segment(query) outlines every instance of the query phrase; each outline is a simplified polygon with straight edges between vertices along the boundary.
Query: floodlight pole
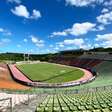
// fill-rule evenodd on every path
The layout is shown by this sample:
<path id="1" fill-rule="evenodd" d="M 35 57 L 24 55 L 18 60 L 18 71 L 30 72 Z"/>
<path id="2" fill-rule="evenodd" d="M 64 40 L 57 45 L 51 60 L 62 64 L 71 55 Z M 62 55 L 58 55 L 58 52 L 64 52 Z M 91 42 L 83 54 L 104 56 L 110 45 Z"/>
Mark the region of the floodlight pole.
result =
<path id="1" fill-rule="evenodd" d="M 24 62 L 25 60 L 25 52 L 24 54 Z"/>
<path id="2" fill-rule="evenodd" d="M 29 61 L 30 54 L 28 52 L 28 63 Z"/>

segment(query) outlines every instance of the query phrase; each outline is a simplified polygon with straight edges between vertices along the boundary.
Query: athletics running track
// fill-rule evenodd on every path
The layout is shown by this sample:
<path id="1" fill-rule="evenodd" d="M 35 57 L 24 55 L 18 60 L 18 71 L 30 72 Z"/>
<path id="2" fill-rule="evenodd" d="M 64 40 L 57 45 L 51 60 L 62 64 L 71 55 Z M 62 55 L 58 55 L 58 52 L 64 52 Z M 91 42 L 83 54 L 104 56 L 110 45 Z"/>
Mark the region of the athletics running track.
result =
<path id="1" fill-rule="evenodd" d="M 40 82 L 34 82 L 27 77 L 20 71 L 19 70 L 16 66 L 17 65 L 9 65 L 9 68 L 13 76 L 13 77 L 16 81 L 23 82 L 24 82 L 24 84 L 34 85 L 43 87 L 44 86 L 45 88 L 45 85 L 50 86 L 52 87 L 52 85 L 52 84 L 51 84 Z M 85 69 L 79 68 L 77 68 L 83 71 L 84 72 L 84 76 L 77 80 L 68 82 L 66 83 L 57 84 L 58 86 L 62 87 L 60 86 L 64 87 L 68 86 L 77 85 L 88 82 L 94 79 L 96 77 L 93 77 L 92 73 L 89 71 Z M 56 86 L 56 84 L 55 84 L 54 83 L 53 86 L 55 85 Z"/>

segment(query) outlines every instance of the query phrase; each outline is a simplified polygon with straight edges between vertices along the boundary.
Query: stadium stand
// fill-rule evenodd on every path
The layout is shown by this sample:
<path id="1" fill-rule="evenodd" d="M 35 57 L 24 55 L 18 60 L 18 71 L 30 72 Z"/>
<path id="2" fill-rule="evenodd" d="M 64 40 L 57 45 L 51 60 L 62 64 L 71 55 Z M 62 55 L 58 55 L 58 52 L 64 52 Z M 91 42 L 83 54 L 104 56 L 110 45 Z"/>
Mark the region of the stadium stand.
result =
<path id="1" fill-rule="evenodd" d="M 7 112 L 16 106 L 22 104 L 22 105 L 28 101 L 30 97 L 31 100 L 32 99 L 37 95 L 32 95 L 22 94 L 18 94 L 14 93 L 12 94 L 4 92 L 0 92 L 0 112 Z"/>
<path id="2" fill-rule="evenodd" d="M 85 83 L 87 84 L 81 85 L 82 86 L 76 88 L 80 89 L 78 88 L 89 88 L 94 87 L 105 86 L 112 85 L 112 61 L 102 61 L 101 63 L 97 65 L 92 68 L 93 69 L 96 71 L 97 71 L 97 75 L 95 79 L 95 80 L 90 83 Z"/>
<path id="3" fill-rule="evenodd" d="M 111 88 L 105 87 L 105 86 L 112 84 L 112 72 L 111 67 L 112 69 L 112 63 L 111 61 L 107 61 L 98 59 L 81 59 L 75 60 L 74 58 L 74 61 L 68 60 L 63 59 L 63 60 L 58 59 L 58 60 L 59 61 L 55 60 L 57 64 L 58 63 L 65 64 L 75 66 L 89 67 L 94 69 L 98 72 L 98 76 L 97 77 L 93 82 L 83 85 L 82 84 L 82 88 L 88 87 L 91 88 L 89 91 L 85 93 L 83 89 L 82 92 L 78 92 L 78 94 L 55 94 L 49 95 L 45 98 L 43 102 L 41 102 L 39 106 L 37 106 L 36 112 L 71 112 L 69 111 L 74 112 L 111 112 L 112 110 L 112 86 L 109 87 Z M 103 86 L 104 86 L 103 89 L 98 88 Z M 92 87 L 96 87 L 95 89 L 92 89 Z M 100 87 L 97 87 L 98 85 Z M 71 64 L 72 63 L 74 64 Z"/>
<path id="4" fill-rule="evenodd" d="M 13 112 L 35 112 L 36 108 L 36 105 L 38 105 L 46 98 L 47 94 L 32 94 L 35 96 L 33 98 L 29 98 L 29 99 L 25 104 L 21 103 L 20 105 L 17 105 L 13 107 Z"/>
<path id="5" fill-rule="evenodd" d="M 107 90 L 100 89 L 97 91 L 93 89 L 92 91 L 92 89 L 88 92 L 85 93 L 84 91 L 80 93 L 76 94 L 59 94 L 49 95 L 45 98 L 43 102 L 40 103 L 37 107 L 36 112 L 111 112 L 112 110 L 112 87 L 108 88 L 105 89 Z"/>
<path id="6" fill-rule="evenodd" d="M 89 52 L 85 53 L 78 58 L 89 59 L 94 59 L 107 60 L 112 60 L 112 53 L 106 52 Z"/>
<path id="7" fill-rule="evenodd" d="M 53 62 L 65 65 L 78 66 L 78 67 L 87 68 L 93 69 L 98 72 L 98 74 L 95 80 L 90 83 L 89 83 L 75 87 L 65 88 L 65 89 L 60 88 L 60 89 L 57 88 L 52 90 L 47 88 L 47 89 L 44 88 L 41 95 L 39 94 L 34 94 L 30 95 L 26 94 L 17 94 L 15 93 L 11 94 L 4 92 L 0 92 L 0 112 L 2 111 L 9 112 L 5 110 L 8 108 L 10 108 L 10 99 L 12 99 L 12 102 L 13 112 L 30 112 L 34 111 L 39 112 L 112 112 L 112 66 L 112 61 L 109 60 L 112 58 L 111 55 L 107 54 L 84 54 L 84 55 L 77 59 L 75 57 L 74 59 L 69 57 L 69 58 L 62 57 L 60 58 L 56 58 Z M 23 105 L 23 103 L 28 102 L 29 96 L 30 98 L 30 100 L 28 105 Z M 3 67 L 5 68 L 4 64 Z"/>
<path id="8" fill-rule="evenodd" d="M 97 65 L 101 63 L 103 60 L 99 59 L 95 59 L 83 58 L 72 58 L 68 57 L 70 58 L 66 57 L 67 58 L 63 57 L 58 57 L 53 60 L 52 61 L 53 63 L 57 63 L 65 65 L 75 66 L 85 68 L 92 68 Z"/>

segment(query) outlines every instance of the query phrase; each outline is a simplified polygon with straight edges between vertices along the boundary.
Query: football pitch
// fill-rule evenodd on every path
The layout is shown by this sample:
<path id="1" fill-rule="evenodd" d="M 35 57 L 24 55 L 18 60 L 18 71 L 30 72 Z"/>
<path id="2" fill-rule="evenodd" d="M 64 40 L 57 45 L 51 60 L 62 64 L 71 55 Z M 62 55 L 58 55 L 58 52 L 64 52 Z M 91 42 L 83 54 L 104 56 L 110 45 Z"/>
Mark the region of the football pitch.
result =
<path id="1" fill-rule="evenodd" d="M 56 64 L 50 63 L 39 63 L 35 64 L 27 64 L 17 65 L 18 68 L 29 78 L 34 81 L 38 81 L 48 83 L 62 83 L 76 80 L 81 78 L 84 74 L 84 72 L 79 69 L 74 67 L 64 66 Z"/>

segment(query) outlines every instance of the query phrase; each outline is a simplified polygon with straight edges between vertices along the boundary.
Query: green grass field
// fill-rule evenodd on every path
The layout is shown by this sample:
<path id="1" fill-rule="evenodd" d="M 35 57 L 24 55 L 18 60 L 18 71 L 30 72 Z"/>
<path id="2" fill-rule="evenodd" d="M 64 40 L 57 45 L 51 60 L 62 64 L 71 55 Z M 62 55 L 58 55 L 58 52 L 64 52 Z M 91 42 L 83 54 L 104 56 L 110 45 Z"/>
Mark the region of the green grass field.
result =
<path id="1" fill-rule="evenodd" d="M 54 64 L 48 63 L 39 63 L 37 64 L 28 64 L 18 65 L 17 67 L 26 75 L 32 80 L 36 81 L 40 81 L 48 83 L 58 83 L 71 81 L 76 80 L 80 78 L 84 75 L 84 72 L 74 67 L 62 66 Z"/>

